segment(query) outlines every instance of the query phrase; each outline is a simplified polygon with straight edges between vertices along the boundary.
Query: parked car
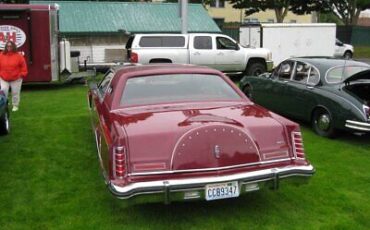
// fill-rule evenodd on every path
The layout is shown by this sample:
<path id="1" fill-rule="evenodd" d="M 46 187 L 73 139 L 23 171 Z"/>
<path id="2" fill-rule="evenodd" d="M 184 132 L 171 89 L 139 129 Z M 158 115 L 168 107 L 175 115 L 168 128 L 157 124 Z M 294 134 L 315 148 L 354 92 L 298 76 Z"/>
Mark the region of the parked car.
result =
<path id="1" fill-rule="evenodd" d="M 211 67 L 230 74 L 245 73 L 249 75 L 258 75 L 267 71 L 271 71 L 273 64 L 271 51 L 265 48 L 258 48 L 244 47 L 240 45 L 230 37 L 222 34 L 214 33 L 196 33 L 192 34 L 136 34 L 130 37 L 126 45 L 128 57 L 131 62 L 144 64 L 153 63 L 168 63 L 193 64 Z"/>
<path id="2" fill-rule="evenodd" d="M 257 190 L 266 182 L 276 189 L 283 178 L 309 178 L 314 172 L 313 166 L 306 160 L 299 125 L 252 103 L 223 73 L 209 68 L 188 65 L 158 64 L 155 65 L 123 67 L 110 70 L 99 84 L 92 84 L 88 95 L 99 158 L 104 177 L 109 189 L 115 196 L 125 199 L 152 196 L 151 201 L 159 199 L 167 203 L 176 200 L 184 200 L 201 199 L 212 200 L 236 197 L 243 193 Z"/>
<path id="3" fill-rule="evenodd" d="M 271 74 L 267 73 L 257 77 L 243 77 L 240 83 L 240 87 L 247 96 L 255 102 L 277 113 L 296 119 L 304 121 L 311 122 L 314 131 L 320 136 L 331 137 L 335 136 L 337 130 L 348 130 L 354 132 L 370 132 L 370 66 L 364 63 L 350 60 L 316 57 L 318 58 L 293 58 L 283 61 Z"/>
<path id="4" fill-rule="evenodd" d="M 0 88 L 0 135 L 4 135 L 8 134 L 10 130 L 9 119 L 9 114 L 7 98 L 6 98 L 4 93 Z"/>
<path id="5" fill-rule="evenodd" d="M 337 57 L 342 57 L 346 59 L 351 59 L 353 56 L 354 51 L 354 47 L 352 45 L 348 44 L 346 44 L 342 42 L 338 39 L 336 39 L 335 48 L 335 52 L 334 56 Z"/>

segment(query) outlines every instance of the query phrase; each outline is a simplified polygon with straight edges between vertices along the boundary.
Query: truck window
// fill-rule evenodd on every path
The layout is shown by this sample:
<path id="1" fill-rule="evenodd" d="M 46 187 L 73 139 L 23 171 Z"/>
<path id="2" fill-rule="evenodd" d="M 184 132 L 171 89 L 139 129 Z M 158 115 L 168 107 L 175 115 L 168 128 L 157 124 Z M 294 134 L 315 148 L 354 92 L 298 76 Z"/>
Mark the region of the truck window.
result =
<path id="1" fill-rule="evenodd" d="M 217 37 L 216 40 L 217 45 L 217 49 L 221 49 L 234 50 L 237 48 L 237 44 L 236 44 L 232 41 L 231 40 L 224 37 Z"/>
<path id="2" fill-rule="evenodd" d="M 184 47 L 185 45 L 185 38 L 182 36 L 145 36 L 143 37 L 142 37 L 139 43 L 139 46 L 142 47 Z"/>
<path id="3" fill-rule="evenodd" d="M 212 40 L 211 36 L 197 36 L 195 37 L 194 38 L 194 48 L 197 49 L 212 49 Z"/>

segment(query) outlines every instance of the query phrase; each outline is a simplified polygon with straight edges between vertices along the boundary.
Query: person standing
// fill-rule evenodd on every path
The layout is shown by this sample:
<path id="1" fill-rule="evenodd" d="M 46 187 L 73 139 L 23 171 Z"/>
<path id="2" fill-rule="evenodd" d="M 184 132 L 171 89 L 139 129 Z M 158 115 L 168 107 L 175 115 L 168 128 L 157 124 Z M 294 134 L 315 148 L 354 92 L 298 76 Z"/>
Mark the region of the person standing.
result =
<path id="1" fill-rule="evenodd" d="M 8 97 L 9 89 L 11 87 L 12 95 L 12 111 L 17 111 L 19 106 L 20 98 L 20 94 L 23 78 L 25 78 L 28 73 L 26 62 L 23 56 L 17 52 L 17 48 L 14 42 L 10 41 L 6 41 L 5 47 L 3 51 L 0 55 L 0 85 L 1 89 L 5 92 L 6 97 Z"/>

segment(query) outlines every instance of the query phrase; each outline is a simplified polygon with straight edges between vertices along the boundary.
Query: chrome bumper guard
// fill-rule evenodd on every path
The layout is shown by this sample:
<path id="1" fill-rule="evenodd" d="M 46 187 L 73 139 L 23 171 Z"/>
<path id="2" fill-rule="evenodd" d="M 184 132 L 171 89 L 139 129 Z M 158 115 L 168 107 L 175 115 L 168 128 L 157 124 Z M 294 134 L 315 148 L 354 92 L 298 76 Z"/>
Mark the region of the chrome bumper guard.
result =
<path id="1" fill-rule="evenodd" d="M 257 190 L 259 189 L 258 185 L 252 187 L 257 189 L 248 189 L 248 185 L 259 184 L 263 182 L 272 182 L 272 188 L 276 190 L 279 186 L 279 183 L 281 179 L 292 177 L 293 178 L 300 178 L 307 179 L 314 174 L 315 170 L 312 165 L 305 166 L 293 166 L 261 170 L 224 176 L 195 178 L 191 179 L 179 179 L 132 183 L 126 186 L 119 186 L 109 182 L 108 187 L 112 193 L 119 198 L 126 199 L 141 195 L 160 195 L 158 198 L 166 203 L 177 200 L 187 200 L 183 193 L 190 192 L 198 192 L 199 195 L 189 199 L 204 199 L 204 193 L 206 185 L 216 183 L 221 183 L 234 181 L 238 181 L 240 190 L 240 194 L 251 191 Z"/>
<path id="2" fill-rule="evenodd" d="M 359 131 L 363 131 L 368 132 L 370 131 L 370 123 L 354 121 L 350 120 L 346 120 L 345 127 L 347 127 L 347 128 Z"/>

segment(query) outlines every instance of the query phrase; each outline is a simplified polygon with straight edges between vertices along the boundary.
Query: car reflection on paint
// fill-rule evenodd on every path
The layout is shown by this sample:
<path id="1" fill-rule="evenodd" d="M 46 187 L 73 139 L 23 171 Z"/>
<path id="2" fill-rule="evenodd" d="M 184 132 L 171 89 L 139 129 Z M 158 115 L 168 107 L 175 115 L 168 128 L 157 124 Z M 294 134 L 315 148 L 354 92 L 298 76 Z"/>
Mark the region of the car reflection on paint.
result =
<path id="1" fill-rule="evenodd" d="M 5 135 L 9 133 L 10 131 L 9 115 L 8 102 L 4 92 L 0 89 L 0 135 Z"/>
<path id="2" fill-rule="evenodd" d="M 275 69 L 272 73 L 265 73 L 259 77 L 245 76 L 240 83 L 240 87 L 247 96 L 255 102 L 277 113 L 299 120 L 311 122 L 313 130 L 320 136 L 333 137 L 336 135 L 338 130 L 345 130 L 358 133 L 370 133 L 370 66 L 364 63 L 350 60 L 345 60 L 330 58 L 321 58 L 307 57 L 305 58 L 291 58 L 284 61 L 279 65 Z"/>
<path id="3" fill-rule="evenodd" d="M 155 65 L 118 67 L 109 71 L 99 84 L 91 84 L 88 96 L 99 159 L 105 180 L 110 191 L 119 198 L 137 200 L 150 196 L 151 200 L 169 202 L 179 200 L 191 200 L 196 199 L 215 200 L 236 197 L 245 192 L 254 191 L 267 184 L 276 189 L 280 181 L 287 178 L 308 179 L 314 172 L 314 167 L 306 160 L 300 129 L 298 125 L 251 102 L 223 73 L 209 68 L 183 65 L 159 64 Z"/>

